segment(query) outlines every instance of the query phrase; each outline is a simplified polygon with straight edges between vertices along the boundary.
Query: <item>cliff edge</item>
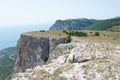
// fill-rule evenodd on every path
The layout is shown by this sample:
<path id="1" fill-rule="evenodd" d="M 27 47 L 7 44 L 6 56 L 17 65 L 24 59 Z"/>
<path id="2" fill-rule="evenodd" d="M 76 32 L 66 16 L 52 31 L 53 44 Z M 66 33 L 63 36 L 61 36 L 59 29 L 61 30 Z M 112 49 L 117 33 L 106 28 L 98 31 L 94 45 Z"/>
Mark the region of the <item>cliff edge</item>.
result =
<path id="1" fill-rule="evenodd" d="M 46 62 L 50 62 L 48 60 L 49 56 L 55 48 L 57 45 L 66 43 L 66 35 L 63 33 L 59 31 L 49 31 L 43 32 L 45 31 L 41 32 L 40 31 L 36 32 L 29 32 L 21 34 L 21 36 L 18 42 L 17 47 L 17 54 L 14 65 L 14 73 L 23 72 L 27 69 L 29 68 L 33 68 L 39 65 L 40 66 L 46 64 Z M 54 37 L 53 35 L 54 33 Z"/>

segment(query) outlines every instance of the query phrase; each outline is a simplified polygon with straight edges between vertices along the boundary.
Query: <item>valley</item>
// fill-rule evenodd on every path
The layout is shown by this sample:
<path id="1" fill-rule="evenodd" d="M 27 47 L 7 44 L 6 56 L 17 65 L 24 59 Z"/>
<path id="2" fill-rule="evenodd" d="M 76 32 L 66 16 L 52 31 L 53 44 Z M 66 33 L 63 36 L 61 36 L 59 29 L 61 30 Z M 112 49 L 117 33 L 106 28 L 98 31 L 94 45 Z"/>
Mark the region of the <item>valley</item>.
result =
<path id="1" fill-rule="evenodd" d="M 15 60 L 15 58 L 13 58 L 13 57 L 15 57 L 16 54 L 16 47 L 10 47 L 10 48 L 6 48 L 6 49 L 0 50 L 0 55 L 1 57 L 0 57 L 0 80 L 5 80 L 10 75 L 13 73 L 14 60 Z M 13 57 L 10 56 L 13 56 Z M 12 59 L 11 58 L 12 58 Z"/>

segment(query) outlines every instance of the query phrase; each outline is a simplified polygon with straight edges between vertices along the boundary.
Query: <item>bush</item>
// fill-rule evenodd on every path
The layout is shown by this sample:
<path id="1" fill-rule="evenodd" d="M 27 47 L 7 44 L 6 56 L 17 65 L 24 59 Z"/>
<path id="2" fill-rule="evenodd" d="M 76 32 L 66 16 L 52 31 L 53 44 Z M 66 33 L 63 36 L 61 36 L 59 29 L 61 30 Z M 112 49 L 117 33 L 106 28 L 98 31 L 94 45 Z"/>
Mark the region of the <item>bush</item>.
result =
<path id="1" fill-rule="evenodd" d="M 70 35 L 75 35 L 75 32 L 73 31 L 69 32 L 72 34 Z"/>
<path id="2" fill-rule="evenodd" d="M 63 33 L 66 33 L 66 30 L 63 30 Z"/>
<path id="3" fill-rule="evenodd" d="M 70 31 L 66 32 L 68 31 L 64 32 L 68 35 L 74 36 L 85 37 L 87 36 L 87 33 L 75 31 Z"/>
<path id="4" fill-rule="evenodd" d="M 40 32 L 45 32 L 45 30 L 40 30 Z"/>
<path id="5" fill-rule="evenodd" d="M 93 32 L 90 32 L 91 35 Z"/>
<path id="6" fill-rule="evenodd" d="M 87 33 L 81 32 L 76 32 L 76 36 L 80 36 L 78 37 L 82 36 L 86 37 L 87 35 Z"/>
<path id="7" fill-rule="evenodd" d="M 99 32 L 95 32 L 94 36 L 95 35 L 96 36 L 100 36 L 100 33 Z"/>
<path id="8" fill-rule="evenodd" d="M 67 38 L 66 42 L 68 43 L 72 42 L 70 41 L 72 40 L 70 35 L 68 35 Z"/>

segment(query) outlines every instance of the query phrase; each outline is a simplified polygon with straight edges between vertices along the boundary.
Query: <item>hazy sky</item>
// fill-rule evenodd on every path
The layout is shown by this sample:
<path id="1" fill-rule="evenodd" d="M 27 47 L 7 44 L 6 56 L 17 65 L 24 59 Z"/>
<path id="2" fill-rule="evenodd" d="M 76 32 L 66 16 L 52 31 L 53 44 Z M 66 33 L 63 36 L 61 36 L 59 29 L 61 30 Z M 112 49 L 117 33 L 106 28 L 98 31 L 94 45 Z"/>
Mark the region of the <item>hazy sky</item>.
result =
<path id="1" fill-rule="evenodd" d="M 45 23 L 49 23 L 53 22 L 58 19 L 62 19 L 77 18 L 91 18 L 102 19 L 111 18 L 116 16 L 120 16 L 120 0 L 0 0 L 0 26 L 17 25 L 35 24 Z"/>

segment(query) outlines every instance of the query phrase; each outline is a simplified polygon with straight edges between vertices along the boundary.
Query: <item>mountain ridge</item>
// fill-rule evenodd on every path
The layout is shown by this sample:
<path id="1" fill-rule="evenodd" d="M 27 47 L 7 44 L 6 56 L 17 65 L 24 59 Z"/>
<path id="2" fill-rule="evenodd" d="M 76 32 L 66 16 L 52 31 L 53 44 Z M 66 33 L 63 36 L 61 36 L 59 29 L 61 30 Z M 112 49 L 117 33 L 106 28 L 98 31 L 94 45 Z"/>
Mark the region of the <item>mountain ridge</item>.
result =
<path id="1" fill-rule="evenodd" d="M 115 17 L 115 18 L 106 19 L 102 20 L 92 19 L 83 18 L 73 19 L 60 20 L 56 20 L 56 22 L 51 26 L 49 30 L 106 30 L 110 28 L 115 26 L 119 26 L 120 24 L 120 18 L 119 17 Z"/>
<path id="2" fill-rule="evenodd" d="M 120 24 L 120 18 L 112 18 L 110 19 L 102 20 L 92 25 L 86 27 L 85 29 L 92 30 L 106 30 L 110 28 L 115 26 L 119 26 Z"/>
<path id="3" fill-rule="evenodd" d="M 56 20 L 56 22 L 51 26 L 49 30 L 73 30 L 84 29 L 84 27 L 91 25 L 99 21 L 99 20 L 92 19 L 82 18 L 77 18 L 79 19 L 74 19 L 60 20 Z"/>

